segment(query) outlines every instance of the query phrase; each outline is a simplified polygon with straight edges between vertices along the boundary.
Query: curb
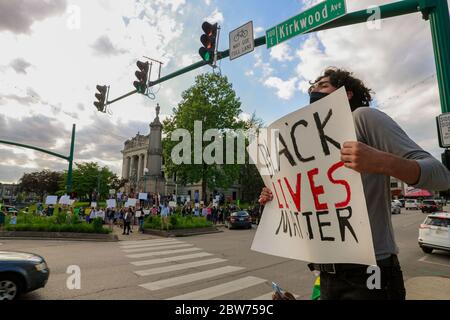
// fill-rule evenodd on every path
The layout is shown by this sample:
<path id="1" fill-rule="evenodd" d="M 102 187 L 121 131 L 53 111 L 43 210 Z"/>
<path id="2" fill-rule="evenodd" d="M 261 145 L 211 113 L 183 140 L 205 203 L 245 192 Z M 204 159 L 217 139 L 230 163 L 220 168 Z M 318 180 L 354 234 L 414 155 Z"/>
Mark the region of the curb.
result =
<path id="1" fill-rule="evenodd" d="M 100 234 L 78 233 L 51 232 L 20 231 L 7 231 L 5 232 L 0 232 L 0 239 L 8 239 L 27 240 L 31 239 L 50 240 L 56 240 L 79 241 L 87 241 L 110 242 L 114 242 L 119 241 L 117 235 L 109 234 Z"/>

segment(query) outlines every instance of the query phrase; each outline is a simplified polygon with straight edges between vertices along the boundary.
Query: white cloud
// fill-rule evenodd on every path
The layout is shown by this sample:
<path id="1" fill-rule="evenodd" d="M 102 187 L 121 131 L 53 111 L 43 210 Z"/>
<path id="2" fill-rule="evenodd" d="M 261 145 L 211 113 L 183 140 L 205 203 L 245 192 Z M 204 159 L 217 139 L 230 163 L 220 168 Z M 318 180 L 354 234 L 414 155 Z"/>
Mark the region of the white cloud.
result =
<path id="1" fill-rule="evenodd" d="M 295 77 L 285 81 L 277 77 L 270 77 L 264 81 L 264 85 L 270 88 L 274 88 L 278 91 L 276 93 L 279 98 L 284 100 L 288 100 L 292 98 L 296 90 L 296 83 L 298 79 Z"/>
<path id="2" fill-rule="evenodd" d="M 224 16 L 223 16 L 222 12 L 219 11 L 217 7 L 209 16 L 204 19 L 210 23 L 214 23 L 223 24 L 224 20 Z"/>
<path id="3" fill-rule="evenodd" d="M 205 4 L 208 6 L 211 4 L 211 0 L 204 0 Z"/>
<path id="4" fill-rule="evenodd" d="M 284 42 L 270 49 L 270 57 L 275 60 L 282 62 L 291 61 L 295 58 L 290 47 L 286 42 Z"/>
<path id="5" fill-rule="evenodd" d="M 296 75 L 300 80 L 298 87 L 301 91 L 306 92 L 309 86 L 308 80 L 313 80 L 328 66 L 342 67 L 352 71 L 355 75 L 363 80 L 376 94 L 374 104 L 381 103 L 380 109 L 384 111 L 391 116 L 403 127 L 408 134 L 424 148 L 439 157 L 435 129 L 431 130 L 424 128 L 435 128 L 435 121 L 434 117 L 440 113 L 436 81 L 427 81 L 419 86 L 415 86 L 411 89 L 414 84 L 425 79 L 435 72 L 432 43 L 430 35 L 429 23 L 423 21 L 420 14 L 402 16 L 391 19 L 382 20 L 380 30 L 370 30 L 363 24 L 322 31 L 310 36 L 300 47 L 296 53 L 298 61 L 296 69 Z M 356 9 L 362 9 L 375 3 L 368 0 L 361 0 L 356 3 L 350 2 Z M 377 4 L 387 3 L 379 0 Z"/>
<path id="6" fill-rule="evenodd" d="M 239 119 L 243 121 L 247 121 L 251 119 L 252 117 L 252 115 L 248 113 L 244 112 L 243 112 L 239 115 Z"/>
<path id="7" fill-rule="evenodd" d="M 256 51 L 254 56 L 255 60 L 254 68 L 259 68 L 261 69 L 263 78 L 265 78 L 272 74 L 274 71 L 274 70 L 269 63 L 263 61 L 262 55 L 260 51 Z"/>
<path id="8" fill-rule="evenodd" d="M 38 140 L 41 131 L 55 132 L 57 138 L 70 131 L 73 122 L 77 124 L 77 138 L 87 134 L 92 134 L 83 141 L 95 143 L 95 150 L 82 156 L 80 146 L 77 160 L 102 159 L 120 172 L 121 162 L 120 150 L 124 141 L 137 132 L 136 122 L 142 127 L 141 132 L 148 133 L 148 123 L 154 118 L 156 102 L 141 95 L 134 95 L 108 107 L 113 115 L 99 114 L 93 105 L 96 84 L 111 84 L 110 100 L 132 90 L 136 60 L 145 55 L 163 61 L 165 69 L 171 63 L 180 38 L 184 30 L 179 13 L 183 8 L 185 1 L 149 1 L 144 4 L 134 1 L 95 1 L 81 0 L 76 3 L 80 7 L 81 29 L 69 29 L 64 9 L 59 16 L 53 13 L 45 17 L 41 14 L 38 19 L 27 17 L 17 31 L 22 33 L 16 35 L 10 32 L 2 32 L 0 25 L 1 60 L 7 63 L 11 61 L 10 66 L 0 66 L 0 117 L 5 117 L 7 123 L 12 121 L 20 123 L 15 127 L 17 133 L 10 138 L 15 141 L 25 143 L 33 142 L 47 148 L 67 149 L 60 147 L 60 141 L 55 141 L 46 136 Z M 172 107 L 181 90 L 177 88 L 169 97 L 162 91 L 158 97 L 164 111 Z M 37 161 L 17 165 L 17 174 L 39 166 Z M 0 167 L 0 181 L 13 181 L 21 176 L 7 175 Z M 32 124 L 36 121 L 44 123 L 47 129 L 27 127 L 24 121 Z M 51 158 L 45 165 L 55 170 L 61 167 L 56 161 L 53 167 Z M 97 127 L 98 132 L 90 133 L 87 129 Z M 119 135 L 115 134 L 119 127 L 125 129 Z M 4 165 L 9 165 L 8 159 L 3 159 Z M 108 153 L 109 144 L 114 145 Z M 38 154 L 36 158 L 41 159 L 42 155 Z"/>
<path id="9" fill-rule="evenodd" d="M 255 27 L 254 30 L 254 34 L 257 38 L 258 37 L 262 35 L 263 32 L 264 34 L 265 28 L 261 27 Z"/>

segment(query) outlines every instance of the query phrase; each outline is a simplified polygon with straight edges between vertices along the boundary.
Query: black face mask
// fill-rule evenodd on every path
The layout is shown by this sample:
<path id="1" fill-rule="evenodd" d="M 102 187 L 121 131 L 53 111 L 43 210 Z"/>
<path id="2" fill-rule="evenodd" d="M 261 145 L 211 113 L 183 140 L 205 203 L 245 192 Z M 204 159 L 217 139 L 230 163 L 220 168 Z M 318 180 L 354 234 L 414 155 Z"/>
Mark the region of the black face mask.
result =
<path id="1" fill-rule="evenodd" d="M 329 93 L 315 92 L 311 92 L 310 95 L 310 104 L 311 104 L 319 100 L 328 95 L 329 95 Z"/>

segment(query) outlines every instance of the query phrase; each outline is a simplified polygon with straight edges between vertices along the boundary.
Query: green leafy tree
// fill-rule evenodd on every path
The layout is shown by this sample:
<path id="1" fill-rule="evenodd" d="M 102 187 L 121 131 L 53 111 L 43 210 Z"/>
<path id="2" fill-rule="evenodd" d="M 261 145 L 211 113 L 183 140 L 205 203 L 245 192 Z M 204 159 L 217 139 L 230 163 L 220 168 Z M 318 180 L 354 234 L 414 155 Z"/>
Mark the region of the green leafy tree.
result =
<path id="1" fill-rule="evenodd" d="M 45 194 L 55 194 L 58 192 L 63 176 L 63 172 L 58 172 L 47 170 L 41 170 L 43 171 L 29 173 L 25 173 L 19 181 L 20 189 L 25 192 L 29 192 L 37 194 L 42 201 Z"/>
<path id="2" fill-rule="evenodd" d="M 73 172 L 73 192 L 76 192 L 79 198 L 84 199 L 90 199 L 93 192 L 97 191 L 102 199 L 106 198 L 109 192 L 109 190 L 115 188 L 123 182 L 107 167 L 100 167 L 98 163 L 92 162 L 87 162 L 85 163 L 76 163 Z M 61 187 L 65 186 L 67 178 L 67 172 L 65 172 L 63 182 Z"/>
<path id="3" fill-rule="evenodd" d="M 196 76 L 195 84 L 182 94 L 182 100 L 177 107 L 173 109 L 173 115 L 165 120 L 163 124 L 163 148 L 166 170 L 169 174 L 176 173 L 178 181 L 185 184 L 202 182 L 202 190 L 203 200 L 206 200 L 206 189 L 223 188 L 228 188 L 239 178 L 240 166 L 236 164 L 225 164 L 225 151 L 222 164 L 206 164 L 202 156 L 201 164 L 194 164 L 194 141 L 192 141 L 189 157 L 191 160 L 191 164 L 174 164 L 171 158 L 172 149 L 180 141 L 171 141 L 172 133 L 177 129 L 186 129 L 194 138 L 194 121 L 202 121 L 202 134 L 209 129 L 218 129 L 222 134 L 228 130 L 245 129 L 245 122 L 239 119 L 241 103 L 228 80 L 227 77 L 211 73 Z M 203 141 L 201 152 L 209 145 L 212 141 Z"/>

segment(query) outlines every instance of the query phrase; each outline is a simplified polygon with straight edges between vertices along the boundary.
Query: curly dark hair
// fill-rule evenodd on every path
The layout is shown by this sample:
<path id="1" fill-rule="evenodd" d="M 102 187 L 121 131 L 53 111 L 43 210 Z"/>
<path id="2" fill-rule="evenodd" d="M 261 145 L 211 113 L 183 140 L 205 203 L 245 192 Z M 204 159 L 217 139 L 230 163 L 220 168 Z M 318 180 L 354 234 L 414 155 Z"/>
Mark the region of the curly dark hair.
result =
<path id="1" fill-rule="evenodd" d="M 354 77 L 352 73 L 343 69 L 333 67 L 329 67 L 324 71 L 323 75 L 319 76 L 314 82 L 310 82 L 311 86 L 308 92 L 310 93 L 316 84 L 325 77 L 329 77 L 331 86 L 338 88 L 345 86 L 346 90 L 353 92 L 353 97 L 349 101 L 352 111 L 353 111 L 360 107 L 368 107 L 372 99 L 371 93 L 374 92 L 369 88 L 367 88 L 361 80 Z"/>

